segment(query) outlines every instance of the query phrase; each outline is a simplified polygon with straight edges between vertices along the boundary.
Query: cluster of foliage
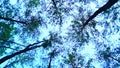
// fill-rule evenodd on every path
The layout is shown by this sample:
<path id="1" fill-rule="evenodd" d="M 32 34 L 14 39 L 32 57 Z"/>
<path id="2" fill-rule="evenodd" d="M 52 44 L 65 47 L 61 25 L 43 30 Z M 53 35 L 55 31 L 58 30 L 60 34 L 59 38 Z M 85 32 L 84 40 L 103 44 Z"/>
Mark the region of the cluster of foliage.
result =
<path id="1" fill-rule="evenodd" d="M 4 1 L 0 1 L 0 67 L 7 68 L 17 67 L 17 66 L 33 68 L 86 68 L 96 68 L 100 66 L 103 68 L 115 68 L 120 67 L 120 35 L 119 27 L 120 29 L 119 18 L 120 20 L 119 13 L 120 15 L 119 8 L 119 2 L 115 3 L 108 8 L 107 9 L 107 10 L 99 14 L 95 19 L 90 19 L 89 23 L 85 23 L 89 18 L 94 13 L 91 6 L 89 5 L 98 2 L 98 6 L 97 7 L 103 6 L 101 5 L 99 6 L 99 2 L 96 0 L 95 1 L 91 0 L 16 0 L 16 3 L 14 4 L 11 3 L 11 0 L 2 0 Z M 94 50 L 94 54 L 92 54 L 92 57 L 90 56 L 92 52 L 90 48 L 90 47 L 94 47 L 93 50 Z M 87 49 L 89 51 L 86 51 L 86 47 Z M 117 1 L 119 0 L 115 0 L 113 1 Z M 103 18 L 102 20 L 100 19 Z"/>

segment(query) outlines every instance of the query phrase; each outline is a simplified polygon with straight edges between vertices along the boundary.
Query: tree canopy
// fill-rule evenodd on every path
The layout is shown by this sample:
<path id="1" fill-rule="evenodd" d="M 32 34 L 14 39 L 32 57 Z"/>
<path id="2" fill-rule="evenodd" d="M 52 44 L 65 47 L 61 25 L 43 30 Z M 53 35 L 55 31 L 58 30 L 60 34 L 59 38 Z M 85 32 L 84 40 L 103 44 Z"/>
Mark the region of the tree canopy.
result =
<path id="1" fill-rule="evenodd" d="M 25 68 L 23 67 L 32 68 L 116 68 L 120 67 L 120 29 L 120 23 L 119 25 L 120 18 L 119 13 L 120 15 L 120 8 L 119 10 L 120 2 L 117 0 L 101 0 L 103 1 L 95 0 L 14 0 L 16 1 L 10 0 L 2 0 L 4 1 L 0 1 L 0 68 Z"/>

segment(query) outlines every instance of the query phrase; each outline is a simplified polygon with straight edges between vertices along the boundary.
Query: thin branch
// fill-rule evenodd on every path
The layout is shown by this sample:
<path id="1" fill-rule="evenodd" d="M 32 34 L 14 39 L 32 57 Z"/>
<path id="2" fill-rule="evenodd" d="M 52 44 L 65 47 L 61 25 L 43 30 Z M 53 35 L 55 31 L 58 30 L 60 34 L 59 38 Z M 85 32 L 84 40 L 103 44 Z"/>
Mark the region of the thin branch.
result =
<path id="1" fill-rule="evenodd" d="M 52 0 L 54 6 L 57 11 L 58 9 L 54 0 Z"/>
<path id="2" fill-rule="evenodd" d="M 120 63 L 120 60 L 117 59 L 111 56 L 109 57 L 112 58 L 114 60 L 115 60 Z"/>
<path id="3" fill-rule="evenodd" d="M 7 48 L 18 51 L 18 50 L 10 47 L 4 46 L 0 46 L 0 48 Z"/>
<path id="4" fill-rule="evenodd" d="M 19 60 L 15 61 L 17 60 L 14 61 L 9 64 L 8 64 L 2 68 L 7 68 L 13 65 L 14 65 L 14 64 L 19 62 Z"/>
<path id="5" fill-rule="evenodd" d="M 42 42 L 43 42 L 45 41 L 40 41 L 32 44 L 30 44 L 27 46 L 25 47 L 28 48 L 33 47 L 33 46 L 38 44 Z"/>
<path id="6" fill-rule="evenodd" d="M 9 18 L 1 17 L 0 15 L 0 19 L 3 19 L 4 20 L 16 22 L 27 25 L 27 23 L 25 22 L 16 20 Z"/>
<path id="7" fill-rule="evenodd" d="M 59 17 L 59 24 L 61 28 L 62 20 L 62 15 L 59 13 L 58 8 L 55 2 L 55 0 L 52 0 L 53 6 L 54 4 L 55 12 L 56 10 L 59 14 L 58 13 Z"/>
<path id="8" fill-rule="evenodd" d="M 25 47 L 25 45 L 18 43 L 17 43 L 13 41 L 9 41 L 11 40 L 7 41 L 9 40 L 0 39 L 1 40 L 5 42 L 13 43 L 21 46 Z"/>

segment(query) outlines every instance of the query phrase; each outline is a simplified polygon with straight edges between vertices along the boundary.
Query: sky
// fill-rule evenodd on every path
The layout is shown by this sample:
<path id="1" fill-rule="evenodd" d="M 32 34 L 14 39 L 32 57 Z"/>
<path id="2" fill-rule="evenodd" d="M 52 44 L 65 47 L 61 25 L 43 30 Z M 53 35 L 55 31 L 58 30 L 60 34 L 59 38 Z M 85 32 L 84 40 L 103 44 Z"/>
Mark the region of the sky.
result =
<path id="1" fill-rule="evenodd" d="M 13 6 L 14 5 L 17 3 L 17 0 L 10 0 L 10 2 Z"/>
<path id="2" fill-rule="evenodd" d="M 95 45 L 94 40 L 90 40 L 88 44 L 84 44 L 86 45 L 84 51 L 82 52 L 84 56 L 87 56 L 86 60 L 87 59 L 91 57 L 93 58 L 94 56 L 94 60 L 96 60 L 96 56 L 93 54 L 95 54 L 95 50 L 94 50 L 96 43 Z M 89 9 L 88 10 L 94 11 L 93 12 L 97 10 L 100 6 L 104 5 L 104 4 L 106 0 L 99 0 L 96 2 L 90 2 L 89 5 L 87 5 L 85 6 L 91 8 Z M 106 36 L 108 41 L 112 42 L 110 44 L 114 44 L 115 45 L 120 43 L 120 41 L 117 39 L 120 38 L 120 32 L 116 33 L 118 34 L 114 34 Z M 59 30 L 58 26 L 55 27 L 51 25 L 48 26 L 49 29 L 44 28 L 43 30 L 42 28 L 42 35 L 41 33 L 42 37 L 43 38 L 39 38 L 41 41 L 41 39 L 48 36 L 49 32 L 49 31 L 53 30 L 54 31 L 58 31 Z M 65 36 L 67 34 L 65 34 L 68 30 L 69 26 L 71 23 L 70 22 L 74 19 L 71 17 L 67 17 L 65 23 L 63 25 L 62 31 L 63 29 L 64 31 L 63 30 L 61 34 L 61 35 Z M 48 52 L 44 50 L 41 48 L 40 51 L 43 51 L 43 54 L 37 53 L 40 55 L 36 56 L 37 58 L 35 62 L 37 64 L 41 62 L 44 62 L 42 61 L 38 61 L 38 56 L 41 56 L 41 58 L 44 54 L 45 56 L 44 57 L 49 57 L 47 56 L 46 56 L 49 51 Z M 106 28 L 99 25 L 97 25 L 96 28 L 101 33 L 103 33 L 103 29 L 104 29 Z M 96 68 L 102 68 L 100 66 L 102 65 L 98 64 L 98 62 L 94 62 L 93 65 L 94 63 Z M 16 4 L 17 0 L 10 0 L 10 3 L 14 5 Z M 98 19 L 96 16 L 95 20 L 100 21 L 104 19 L 104 17 L 100 17 L 102 18 L 98 17 Z M 61 57 L 60 56 L 58 61 L 57 59 L 55 60 L 56 64 L 54 65 L 57 65 L 57 61 L 58 62 L 62 59 L 64 58 Z M 99 42 L 104 42 L 100 36 L 99 38 L 95 38 L 99 40 Z M 64 47 L 69 49 L 70 48 L 64 45 L 69 44 L 67 43 L 66 43 L 62 45 L 64 46 Z M 19 68 L 21 67 L 19 65 L 15 65 Z M 76 12 L 77 15 L 77 11 L 75 9 L 73 12 Z M 76 3 L 76 5 L 80 6 L 79 5 L 79 4 Z M 109 44 L 109 43 L 106 42 L 106 44 Z M 27 66 L 27 67 L 31 68 L 28 66 Z"/>

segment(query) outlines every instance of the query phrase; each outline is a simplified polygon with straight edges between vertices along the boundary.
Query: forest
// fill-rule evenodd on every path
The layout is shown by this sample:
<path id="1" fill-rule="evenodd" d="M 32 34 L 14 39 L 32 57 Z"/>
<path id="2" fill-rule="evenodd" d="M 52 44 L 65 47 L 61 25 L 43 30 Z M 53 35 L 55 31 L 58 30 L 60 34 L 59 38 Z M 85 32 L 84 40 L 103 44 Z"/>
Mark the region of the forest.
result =
<path id="1" fill-rule="evenodd" d="M 120 7 L 120 1 L 118 0 L 0 0 L 0 68 L 119 68 L 120 66 L 120 22 L 120 18 L 119 13 L 120 15 L 120 10 L 119 5 Z"/>

